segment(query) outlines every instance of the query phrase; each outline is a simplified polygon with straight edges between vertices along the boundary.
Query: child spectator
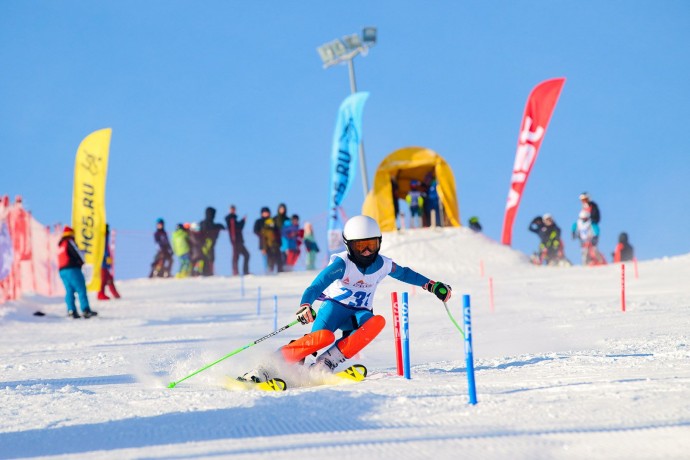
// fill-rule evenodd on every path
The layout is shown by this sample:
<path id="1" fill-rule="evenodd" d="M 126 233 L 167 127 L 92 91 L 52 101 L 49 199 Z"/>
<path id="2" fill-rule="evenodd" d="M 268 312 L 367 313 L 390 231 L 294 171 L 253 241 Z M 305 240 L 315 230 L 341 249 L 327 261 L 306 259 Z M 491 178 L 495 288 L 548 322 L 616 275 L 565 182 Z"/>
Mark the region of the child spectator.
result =
<path id="1" fill-rule="evenodd" d="M 100 290 L 97 296 L 97 300 L 109 300 L 109 297 L 104 293 L 107 286 L 110 290 L 114 298 L 119 299 L 120 295 L 117 290 L 114 283 L 114 278 L 112 274 L 112 259 L 110 247 L 110 232 L 109 225 L 106 223 L 105 240 L 105 248 L 103 260 L 101 268 L 101 283 Z"/>
<path id="2" fill-rule="evenodd" d="M 177 278 L 184 278 L 190 276 L 191 272 L 190 251 L 190 239 L 188 229 L 191 225 L 179 223 L 172 235 L 172 246 L 174 254 L 178 258 L 180 266 L 176 275 Z"/>
<path id="3" fill-rule="evenodd" d="M 416 228 L 421 227 L 421 217 L 424 204 L 424 199 L 420 187 L 420 183 L 417 179 L 410 182 L 410 190 L 406 197 L 406 202 L 408 203 L 410 212 L 410 228 Z"/>
<path id="4" fill-rule="evenodd" d="M 283 226 L 282 231 L 283 240 L 285 241 L 286 251 L 286 259 L 285 266 L 290 270 L 292 270 L 298 259 L 300 254 L 300 248 L 304 235 L 304 230 L 299 227 L 299 216 L 296 214 L 292 214 L 290 223 Z"/>

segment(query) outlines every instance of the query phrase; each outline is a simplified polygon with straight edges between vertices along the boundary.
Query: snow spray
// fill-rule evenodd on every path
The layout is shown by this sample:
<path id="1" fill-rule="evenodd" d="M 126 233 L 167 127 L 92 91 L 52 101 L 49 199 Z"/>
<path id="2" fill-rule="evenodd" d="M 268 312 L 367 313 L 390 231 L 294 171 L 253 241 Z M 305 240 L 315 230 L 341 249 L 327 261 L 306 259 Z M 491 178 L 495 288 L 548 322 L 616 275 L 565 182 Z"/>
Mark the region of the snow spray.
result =
<path id="1" fill-rule="evenodd" d="M 633 260 L 634 269 L 634 273 L 635 279 L 638 279 L 638 265 L 636 257 L 634 257 Z"/>
<path id="2" fill-rule="evenodd" d="M 244 275 L 243 275 L 241 276 L 240 277 L 240 290 L 241 298 L 244 298 L 245 296 L 245 290 L 244 279 Z"/>
<path id="3" fill-rule="evenodd" d="M 260 285 L 257 289 L 257 303 L 256 312 L 257 316 L 260 316 L 261 312 L 261 287 Z"/>
<path id="4" fill-rule="evenodd" d="M 482 258 L 480 261 L 480 277 L 484 277 L 484 261 Z"/>
<path id="5" fill-rule="evenodd" d="M 621 308 L 622 312 L 626 312 L 625 288 L 625 264 L 621 264 Z"/>
<path id="6" fill-rule="evenodd" d="M 403 366 L 403 370 L 404 378 L 409 379 L 411 378 L 410 373 L 410 359 L 409 336 L 409 312 L 408 293 L 403 291 L 402 296 L 401 321 L 402 325 L 402 344 Z"/>
<path id="7" fill-rule="evenodd" d="M 273 309 L 274 317 L 274 331 L 279 329 L 278 328 L 278 299 L 277 295 L 274 295 L 274 311 Z"/>
<path id="8" fill-rule="evenodd" d="M 402 351 L 401 342 L 400 327 L 399 308 L 397 292 L 391 292 L 391 300 L 393 324 L 394 334 L 394 346 L 395 350 L 397 371 L 397 375 L 402 376 L 403 374 Z"/>
<path id="9" fill-rule="evenodd" d="M 472 333 L 470 307 L 470 295 L 463 295 L 463 313 L 465 332 L 465 345 L 466 369 L 468 382 L 469 404 L 477 404 L 474 371 L 474 365 L 472 345 Z"/>

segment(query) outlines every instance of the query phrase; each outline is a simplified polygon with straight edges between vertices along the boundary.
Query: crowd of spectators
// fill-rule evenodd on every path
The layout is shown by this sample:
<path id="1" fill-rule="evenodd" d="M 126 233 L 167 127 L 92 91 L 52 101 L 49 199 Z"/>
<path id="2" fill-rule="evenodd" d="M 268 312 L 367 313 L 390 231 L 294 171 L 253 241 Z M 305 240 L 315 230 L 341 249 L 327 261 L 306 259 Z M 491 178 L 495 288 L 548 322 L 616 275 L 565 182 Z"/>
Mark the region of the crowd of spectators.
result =
<path id="1" fill-rule="evenodd" d="M 205 218 L 200 222 L 177 223 L 170 242 L 162 217 L 157 220 L 154 238 L 157 247 L 149 277 L 171 277 L 174 256 L 178 259 L 178 270 L 174 277 L 211 276 L 215 274 L 215 247 L 220 233 L 227 230 L 232 251 L 232 276 L 250 275 L 249 264 L 250 254 L 245 243 L 244 231 L 248 216 L 238 217 L 236 205 L 230 205 L 229 212 L 225 217 L 225 225 L 216 221 L 216 209 L 209 207 L 205 209 Z M 278 273 L 294 270 L 304 249 L 306 256 L 306 270 L 316 270 L 316 254 L 320 251 L 314 237 L 312 225 L 307 221 L 302 228 L 298 214 L 288 215 L 286 204 L 282 203 L 278 206 L 276 215 L 272 215 L 269 207 L 261 208 L 259 217 L 254 221 L 253 232 L 258 240 L 258 248 L 262 256 L 264 273 Z"/>

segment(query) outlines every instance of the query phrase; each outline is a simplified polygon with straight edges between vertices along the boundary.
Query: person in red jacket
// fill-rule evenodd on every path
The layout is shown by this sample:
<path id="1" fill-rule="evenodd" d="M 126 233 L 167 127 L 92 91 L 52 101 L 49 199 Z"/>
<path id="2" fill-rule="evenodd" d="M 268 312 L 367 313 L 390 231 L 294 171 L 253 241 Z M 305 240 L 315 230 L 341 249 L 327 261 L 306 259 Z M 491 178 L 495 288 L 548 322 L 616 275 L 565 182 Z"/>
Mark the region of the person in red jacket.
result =
<path id="1" fill-rule="evenodd" d="M 87 319 L 92 316 L 96 316 L 97 312 L 90 309 L 86 288 L 86 284 L 84 276 L 81 269 L 84 263 L 83 257 L 74 240 L 74 233 L 71 227 L 66 226 L 63 231 L 62 237 L 58 245 L 58 261 L 59 273 L 64 285 L 66 292 L 65 298 L 69 317 L 76 319 L 81 318 L 75 306 L 75 292 L 78 296 L 82 314 Z"/>

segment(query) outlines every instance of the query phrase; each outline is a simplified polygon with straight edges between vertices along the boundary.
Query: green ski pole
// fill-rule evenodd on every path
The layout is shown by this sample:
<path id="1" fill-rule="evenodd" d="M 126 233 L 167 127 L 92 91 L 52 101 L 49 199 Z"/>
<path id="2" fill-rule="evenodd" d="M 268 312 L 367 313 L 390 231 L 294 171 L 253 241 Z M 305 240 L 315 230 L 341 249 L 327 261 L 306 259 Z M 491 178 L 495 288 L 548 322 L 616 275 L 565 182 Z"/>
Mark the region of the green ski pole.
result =
<path id="1" fill-rule="evenodd" d="M 207 365 L 196 371 L 177 381 L 171 382 L 168 386 L 168 388 L 174 388 L 178 384 L 207 369 L 236 354 L 237 354 L 246 349 L 283 331 L 286 329 L 299 323 L 299 320 L 295 320 L 279 329 L 256 340 L 246 345 L 235 350 L 221 358 L 212 363 Z"/>
<path id="2" fill-rule="evenodd" d="M 443 304 L 447 312 L 449 317 L 457 329 L 459 330 L 463 337 L 463 339 L 465 339 L 465 335 L 463 330 L 462 329 L 458 324 L 451 313 L 445 301 Z"/>

